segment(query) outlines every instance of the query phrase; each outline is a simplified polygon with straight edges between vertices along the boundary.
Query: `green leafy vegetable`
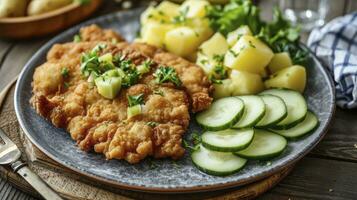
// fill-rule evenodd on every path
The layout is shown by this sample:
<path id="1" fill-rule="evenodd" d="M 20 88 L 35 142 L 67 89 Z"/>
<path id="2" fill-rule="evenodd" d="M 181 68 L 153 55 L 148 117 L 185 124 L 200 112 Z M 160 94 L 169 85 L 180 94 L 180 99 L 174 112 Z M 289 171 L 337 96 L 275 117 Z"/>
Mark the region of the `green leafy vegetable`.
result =
<path id="1" fill-rule="evenodd" d="M 133 96 L 128 95 L 127 97 L 129 106 L 131 107 L 136 105 L 140 105 L 144 104 L 144 94 L 141 94 Z"/>
<path id="2" fill-rule="evenodd" d="M 69 71 L 67 67 L 63 67 L 65 68 L 62 68 L 61 75 L 65 78 L 69 77 Z"/>
<path id="3" fill-rule="evenodd" d="M 174 68 L 170 67 L 167 67 L 161 66 L 155 71 L 154 76 L 155 78 L 156 76 L 156 82 L 160 84 L 167 82 L 171 82 L 178 86 L 178 87 L 182 85 L 182 83 L 177 74 Z"/>
<path id="4" fill-rule="evenodd" d="M 300 47 L 299 42 L 300 28 L 292 26 L 290 22 L 284 18 L 281 12 L 278 8 L 274 8 L 274 18 L 272 22 L 268 23 L 260 19 L 260 10 L 249 0 L 230 0 L 230 2 L 224 6 L 220 5 L 215 5 L 207 7 L 207 17 L 209 18 L 211 27 L 215 30 L 225 35 L 243 25 L 247 25 L 255 36 L 256 36 L 268 45 L 275 53 L 288 52 L 292 58 L 293 64 L 303 64 L 308 58 L 308 52 L 304 49 Z"/>

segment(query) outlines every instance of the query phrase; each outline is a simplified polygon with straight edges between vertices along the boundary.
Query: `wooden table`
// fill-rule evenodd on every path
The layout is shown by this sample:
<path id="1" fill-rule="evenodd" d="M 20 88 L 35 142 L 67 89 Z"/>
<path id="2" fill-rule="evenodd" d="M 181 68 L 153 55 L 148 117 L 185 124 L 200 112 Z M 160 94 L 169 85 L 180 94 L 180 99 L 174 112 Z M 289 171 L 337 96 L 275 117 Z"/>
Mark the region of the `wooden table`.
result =
<path id="1" fill-rule="evenodd" d="M 325 199 L 357 199 L 357 110 L 345 110 L 337 109 L 336 114 L 330 129 L 326 136 L 314 150 L 299 162 L 291 174 L 273 189 L 259 198 L 262 199 Z M 14 77 L 18 74 L 27 61 L 41 45 L 42 45 L 52 37 L 30 40 L 24 41 L 10 41 L 0 40 L 0 90 Z M 15 188 L 5 181 L 0 179 L 0 199 L 35 199 Z M 103 7 L 96 15 L 97 16 L 119 9 L 118 5 L 111 1 L 106 1 Z M 0 121 L 0 129 L 9 125 L 7 121 Z M 343 12 L 347 11 L 344 5 Z M 352 1 L 347 0 L 350 4 Z"/>

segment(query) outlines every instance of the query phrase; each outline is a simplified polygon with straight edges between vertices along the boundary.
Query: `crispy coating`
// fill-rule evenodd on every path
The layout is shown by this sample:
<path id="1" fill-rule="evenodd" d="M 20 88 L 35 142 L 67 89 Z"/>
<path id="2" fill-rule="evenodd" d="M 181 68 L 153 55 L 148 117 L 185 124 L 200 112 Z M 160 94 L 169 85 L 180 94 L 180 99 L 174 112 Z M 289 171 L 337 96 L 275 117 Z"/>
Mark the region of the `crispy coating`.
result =
<path id="1" fill-rule="evenodd" d="M 185 60 L 164 52 L 154 47 L 143 44 L 130 44 L 126 42 L 115 43 L 110 42 L 112 38 L 122 41 L 121 36 L 109 30 L 103 30 L 93 25 L 81 29 L 82 42 L 59 44 L 54 45 L 47 55 L 47 62 L 36 68 L 33 78 L 33 96 L 31 100 L 32 104 L 38 113 L 52 122 L 55 126 L 67 129 L 71 136 L 83 151 L 94 151 L 105 155 L 107 159 L 124 159 L 131 163 L 136 163 L 148 156 L 159 158 L 169 157 L 175 159 L 182 157 L 185 151 L 182 145 L 182 138 L 188 126 L 190 119 L 189 111 L 199 111 L 207 108 L 212 100 L 209 94 L 212 87 L 201 69 Z M 99 53 L 103 54 L 108 53 L 124 55 L 138 65 L 150 58 L 155 62 L 150 72 L 143 76 L 136 85 L 121 90 L 118 96 L 112 100 L 106 99 L 98 93 L 96 87 L 83 78 L 80 71 L 80 60 L 82 53 L 89 51 L 99 43 L 106 44 L 106 48 Z M 159 65 L 170 66 L 174 67 L 183 83 L 183 88 L 177 88 L 171 83 L 157 84 L 154 79 L 153 73 Z M 126 96 L 144 94 L 144 103 L 141 114 L 128 119 L 127 114 L 128 102 Z M 64 77 L 61 72 L 65 66 L 68 70 L 68 76 Z M 154 126 L 149 122 L 155 122 Z"/>

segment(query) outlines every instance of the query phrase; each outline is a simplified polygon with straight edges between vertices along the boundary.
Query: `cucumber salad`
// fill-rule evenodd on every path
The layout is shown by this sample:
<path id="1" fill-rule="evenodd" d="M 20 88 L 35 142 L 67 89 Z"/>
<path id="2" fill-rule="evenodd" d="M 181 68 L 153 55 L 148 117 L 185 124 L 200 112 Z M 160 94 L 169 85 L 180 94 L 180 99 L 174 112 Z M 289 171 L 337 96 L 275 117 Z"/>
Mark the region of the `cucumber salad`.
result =
<path id="1" fill-rule="evenodd" d="M 191 155 L 193 163 L 202 171 L 209 174 L 221 176 L 233 174 L 241 169 L 246 164 L 248 160 L 267 160 L 280 155 L 286 147 L 289 139 L 298 139 L 313 131 L 318 125 L 318 120 L 314 113 L 308 111 L 306 101 L 300 93 L 289 89 L 269 89 L 257 95 L 251 95 L 227 97 L 216 100 L 209 109 L 196 115 L 196 120 L 205 130 L 201 136 L 201 143 L 197 145 Z"/>

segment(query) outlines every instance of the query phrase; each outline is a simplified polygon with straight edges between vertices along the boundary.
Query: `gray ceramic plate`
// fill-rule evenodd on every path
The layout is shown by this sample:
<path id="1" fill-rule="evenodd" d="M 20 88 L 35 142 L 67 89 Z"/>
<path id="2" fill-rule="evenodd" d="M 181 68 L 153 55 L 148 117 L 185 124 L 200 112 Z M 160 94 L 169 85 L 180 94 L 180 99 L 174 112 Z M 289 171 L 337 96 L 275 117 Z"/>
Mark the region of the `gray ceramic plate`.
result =
<path id="1" fill-rule="evenodd" d="M 42 151 L 52 159 L 73 170 L 84 175 L 117 187 L 135 190 L 155 192 L 189 192 L 219 189 L 236 186 L 259 180 L 280 170 L 284 167 L 297 161 L 307 153 L 320 141 L 327 129 L 332 117 L 335 105 L 333 85 L 325 70 L 311 53 L 312 61 L 307 67 L 308 75 L 308 83 L 305 95 L 310 109 L 316 113 L 320 121 L 320 126 L 314 133 L 297 141 L 290 142 L 284 153 L 271 161 L 271 166 L 263 162 L 249 162 L 245 168 L 236 174 L 225 177 L 219 177 L 211 176 L 201 172 L 193 166 L 188 153 L 180 160 L 175 163 L 171 160 L 157 160 L 153 161 L 156 167 L 152 167 L 152 163 L 147 160 L 136 165 L 131 165 L 124 161 L 114 160 L 107 161 L 102 155 L 91 153 L 86 153 L 78 149 L 75 143 L 66 131 L 56 128 L 36 113 L 29 103 L 31 95 L 31 85 L 34 69 L 45 61 L 46 54 L 53 44 L 71 41 L 81 26 L 95 23 L 105 28 L 112 28 L 118 31 L 130 41 L 133 40 L 139 27 L 138 18 L 142 9 L 125 12 L 115 13 L 92 20 L 74 27 L 52 39 L 35 54 L 25 66 L 20 76 L 16 87 L 15 102 L 16 113 L 23 130 L 31 141 Z M 185 137 L 190 137 L 190 133 L 200 130 L 193 120 Z"/>

